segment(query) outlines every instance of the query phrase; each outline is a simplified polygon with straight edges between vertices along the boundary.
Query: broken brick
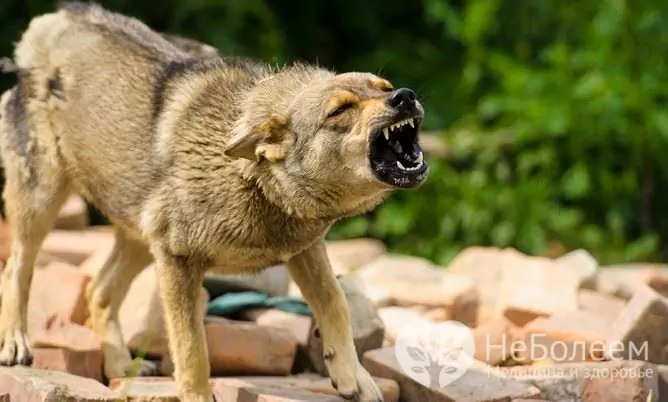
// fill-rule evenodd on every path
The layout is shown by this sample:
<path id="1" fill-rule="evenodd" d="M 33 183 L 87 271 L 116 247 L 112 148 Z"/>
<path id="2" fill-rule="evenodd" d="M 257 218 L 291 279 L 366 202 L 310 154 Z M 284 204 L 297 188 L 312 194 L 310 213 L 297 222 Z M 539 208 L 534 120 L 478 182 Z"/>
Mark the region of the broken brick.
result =
<path id="1" fill-rule="evenodd" d="M 610 358 L 622 358 L 626 360 L 643 360 L 658 364 L 668 364 L 668 330 L 668 300 L 647 285 L 640 287 L 628 303 L 625 309 L 613 325 L 606 352 L 606 356 Z"/>
<path id="2" fill-rule="evenodd" d="M 11 401 L 67 401 L 90 402 L 112 402 L 116 400 L 113 392 L 99 382 L 95 380 L 60 371 L 34 369 L 21 366 L 8 367 L 0 367 L 0 389 L 9 395 Z"/>
<path id="3" fill-rule="evenodd" d="M 290 373 L 295 357 L 297 349 L 297 341 L 290 330 L 276 327 L 266 327 L 247 322 L 235 321 L 215 317 L 207 317 L 205 321 L 205 329 L 212 375 L 286 375 Z"/>

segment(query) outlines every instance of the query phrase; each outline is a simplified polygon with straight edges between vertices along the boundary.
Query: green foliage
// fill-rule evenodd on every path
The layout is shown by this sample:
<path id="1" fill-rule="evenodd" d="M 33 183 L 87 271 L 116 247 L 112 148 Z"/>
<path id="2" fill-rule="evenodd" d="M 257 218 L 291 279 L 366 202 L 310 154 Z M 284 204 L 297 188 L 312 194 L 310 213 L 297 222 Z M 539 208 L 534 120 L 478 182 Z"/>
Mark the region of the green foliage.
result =
<path id="1" fill-rule="evenodd" d="M 425 129 L 440 130 L 450 150 L 447 159 L 430 158 L 431 174 L 427 183 L 417 191 L 401 191 L 372 213 L 338 223 L 329 237 L 375 236 L 385 241 L 393 251 L 416 254 L 445 265 L 459 250 L 470 245 L 511 246 L 532 254 L 542 254 L 556 241 L 568 249 L 583 247 L 592 251 L 602 262 L 665 259 L 668 215 L 661 207 L 668 201 L 662 191 L 668 184 L 668 81 L 665 55 L 668 51 L 668 2 L 656 0 L 603 0 L 596 2 L 469 0 L 420 0 L 415 2 L 292 0 L 166 0 L 158 7 L 150 2 L 110 0 L 101 3 L 112 9 L 138 17 L 156 29 L 192 37 L 217 46 L 222 52 L 251 56 L 278 64 L 299 58 L 340 70 L 369 70 L 390 78 L 396 86 L 414 87 L 426 109 Z M 52 10 L 56 2 L 43 0 L 0 0 L 0 55 L 11 55 L 11 47 L 32 16 Z M 12 84 L 13 77 L 0 77 L 0 90 Z"/>

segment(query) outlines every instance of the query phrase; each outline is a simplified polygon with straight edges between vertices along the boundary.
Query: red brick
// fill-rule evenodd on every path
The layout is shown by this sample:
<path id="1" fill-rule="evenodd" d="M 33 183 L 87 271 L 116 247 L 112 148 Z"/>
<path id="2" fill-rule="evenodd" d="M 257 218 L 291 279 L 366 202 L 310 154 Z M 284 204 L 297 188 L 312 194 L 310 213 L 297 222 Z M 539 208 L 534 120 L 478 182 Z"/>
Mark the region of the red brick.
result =
<path id="1" fill-rule="evenodd" d="M 77 195 L 71 195 L 62 207 L 54 226 L 55 229 L 74 230 L 84 229 L 90 225 L 86 203 L 83 198 Z"/>
<path id="2" fill-rule="evenodd" d="M 302 345 L 307 345 L 312 330 L 313 320 L 311 316 L 305 316 L 276 309 L 271 309 L 259 308 L 246 310 L 240 313 L 240 319 L 251 321 L 261 326 L 284 328 L 292 332 L 296 340 Z"/>
<path id="3" fill-rule="evenodd" d="M 286 375 L 290 373 L 297 350 L 297 341 L 290 330 L 275 327 L 269 328 L 246 322 L 228 320 L 220 318 L 207 317 L 205 321 L 205 328 L 212 375 Z"/>
<path id="4" fill-rule="evenodd" d="M 514 339 L 514 334 L 517 329 L 511 322 L 502 317 L 493 320 L 476 328 L 473 332 L 475 343 L 475 359 L 491 365 L 496 365 L 512 357 L 512 347 Z"/>
<path id="5" fill-rule="evenodd" d="M 577 292 L 582 282 L 582 275 L 575 270 L 561 269 L 549 258 L 528 256 L 521 254 L 508 254 L 504 260 L 503 271 L 503 276 L 500 286 L 500 292 L 496 307 L 497 314 L 505 316 L 508 320 L 520 327 L 539 317 L 547 317 L 559 311 L 573 311 L 578 310 L 578 299 Z"/>
<path id="6" fill-rule="evenodd" d="M 664 297 L 645 284 L 638 289 L 618 319 L 613 323 L 606 356 L 628 359 L 646 360 L 657 364 L 664 364 L 668 363 L 668 319 L 668 299 Z M 638 352 L 642 356 L 635 356 Z"/>
<path id="7" fill-rule="evenodd" d="M 4 392 L 8 393 L 12 401 L 23 401 L 28 402 L 49 401 L 111 402 L 116 400 L 113 392 L 97 381 L 63 372 L 32 369 L 20 366 L 10 368 L 0 367 L 0 389 Z"/>
<path id="8" fill-rule="evenodd" d="M 623 299 L 628 300 L 632 297 L 639 287 L 648 286 L 664 296 L 668 296 L 668 265 L 652 263 L 629 263 L 627 264 L 621 264 L 611 265 L 600 270 L 597 280 L 597 290 Z"/>
<path id="9" fill-rule="evenodd" d="M 251 381 L 246 381 L 242 377 L 238 378 L 216 378 L 212 380 L 214 397 L 219 401 L 230 402 L 319 402 L 345 402 L 344 399 L 338 396 L 321 393 L 317 393 L 302 389 L 277 385 L 270 385 L 256 386 Z"/>
<path id="10" fill-rule="evenodd" d="M 115 392 L 119 397 L 129 399 L 135 402 L 179 402 L 177 383 L 169 377 L 134 377 L 132 378 L 115 378 L 110 380 L 109 384 L 109 388 Z"/>
<path id="11" fill-rule="evenodd" d="M 620 316 L 626 305 L 626 300 L 599 292 L 586 289 L 583 289 L 578 292 L 578 303 L 581 310 L 589 311 L 608 321 L 611 325 Z"/>
<path id="12" fill-rule="evenodd" d="M 80 350 L 65 348 L 47 348 L 37 347 L 33 349 L 33 361 L 32 368 L 36 369 L 49 370 L 64 372 L 79 376 L 93 379 L 98 381 L 102 381 L 102 354 L 99 349 L 93 350 Z"/>
<path id="13" fill-rule="evenodd" d="M 603 358 L 607 339 L 610 332 L 610 322 L 604 318 L 589 311 L 565 311 L 558 312 L 547 318 L 538 318 L 532 321 L 522 328 L 520 338 L 517 342 L 523 342 L 520 355 L 520 360 L 534 360 L 546 358 L 559 363 L 587 361 L 598 361 Z M 546 350 L 551 351 L 549 356 L 543 356 Z"/>
<path id="14" fill-rule="evenodd" d="M 70 322 L 59 316 L 54 315 L 48 320 L 44 328 L 32 334 L 31 339 L 32 345 L 36 347 L 59 347 L 80 350 L 91 350 L 100 349 L 100 341 L 91 329 L 82 325 Z"/>
<path id="15" fill-rule="evenodd" d="M 393 347 L 389 347 L 366 352 L 363 358 L 362 364 L 372 376 L 393 379 L 399 384 L 401 400 L 427 402 L 456 402 L 460 401 L 475 402 L 488 402 L 503 401 L 520 398 L 535 397 L 540 391 L 534 387 L 515 380 L 498 377 L 490 374 L 474 366 L 453 382 L 446 387 L 425 387 L 405 374 L 397 361 Z"/>
<path id="16" fill-rule="evenodd" d="M 68 264 L 57 262 L 52 262 L 42 269 L 35 270 L 31 287 L 28 311 L 28 328 L 30 333 L 43 329 L 49 319 L 54 316 L 59 316 L 68 321 L 79 324 L 84 324 L 89 314 L 85 293 L 85 289 L 90 278 L 79 271 L 77 267 Z"/>
<path id="17" fill-rule="evenodd" d="M 606 362 L 594 362 L 567 364 L 558 364 L 553 366 L 537 367 L 520 366 L 509 368 L 500 368 L 499 371 L 509 378 L 516 378 L 522 381 L 535 386 L 541 390 L 539 397 L 548 400 L 575 400 L 585 402 L 626 402 L 633 401 L 646 402 L 650 393 L 655 397 L 651 401 L 658 401 L 658 375 L 654 366 L 646 362 L 636 361 L 608 361 Z"/>
<path id="18" fill-rule="evenodd" d="M 46 252 L 77 266 L 100 249 L 111 246 L 114 241 L 114 233 L 107 230 L 80 230 L 76 231 L 57 229 L 52 231 L 46 238 L 41 249 Z"/>

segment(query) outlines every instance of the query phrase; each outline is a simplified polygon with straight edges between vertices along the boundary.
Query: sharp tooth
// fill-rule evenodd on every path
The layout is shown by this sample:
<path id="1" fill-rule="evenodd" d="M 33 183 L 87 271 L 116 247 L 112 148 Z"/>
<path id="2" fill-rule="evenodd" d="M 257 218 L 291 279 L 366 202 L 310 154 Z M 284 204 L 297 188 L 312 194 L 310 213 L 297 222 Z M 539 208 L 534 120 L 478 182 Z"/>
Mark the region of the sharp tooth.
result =
<path id="1" fill-rule="evenodd" d="M 408 119 L 408 122 L 413 129 L 414 127 L 414 122 L 413 118 L 409 118 L 411 119 Z"/>
<path id="2" fill-rule="evenodd" d="M 403 170 L 406 170 L 406 168 L 398 161 L 396 162 L 398 167 Z"/>
<path id="3" fill-rule="evenodd" d="M 419 155 L 418 160 L 418 164 L 420 164 L 420 166 L 423 162 L 423 152 L 420 152 Z"/>
<path id="4" fill-rule="evenodd" d="M 383 128 L 383 133 L 385 138 L 389 141 L 389 131 L 387 127 L 385 128 Z"/>

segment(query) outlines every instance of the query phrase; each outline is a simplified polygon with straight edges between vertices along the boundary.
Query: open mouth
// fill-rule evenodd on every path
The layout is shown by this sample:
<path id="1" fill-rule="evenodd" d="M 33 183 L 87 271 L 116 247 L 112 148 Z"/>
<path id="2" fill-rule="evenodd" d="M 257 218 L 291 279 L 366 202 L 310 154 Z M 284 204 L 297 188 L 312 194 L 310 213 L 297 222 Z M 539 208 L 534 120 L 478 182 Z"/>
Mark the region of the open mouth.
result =
<path id="1" fill-rule="evenodd" d="M 418 143 L 418 136 L 420 125 L 422 121 L 421 117 L 411 117 L 394 122 L 380 129 L 372 135 L 369 158 L 372 169 L 379 180 L 396 187 L 405 188 L 415 188 L 426 179 L 428 167 L 424 159 L 423 152 Z"/>

